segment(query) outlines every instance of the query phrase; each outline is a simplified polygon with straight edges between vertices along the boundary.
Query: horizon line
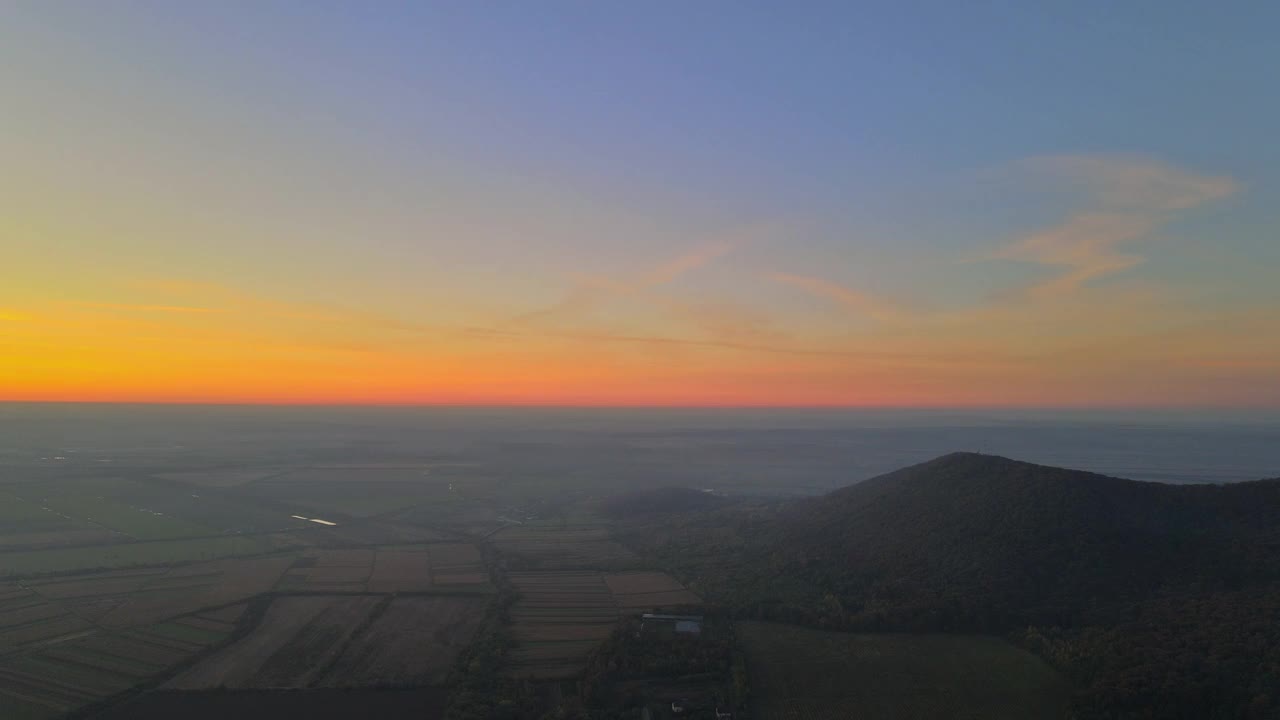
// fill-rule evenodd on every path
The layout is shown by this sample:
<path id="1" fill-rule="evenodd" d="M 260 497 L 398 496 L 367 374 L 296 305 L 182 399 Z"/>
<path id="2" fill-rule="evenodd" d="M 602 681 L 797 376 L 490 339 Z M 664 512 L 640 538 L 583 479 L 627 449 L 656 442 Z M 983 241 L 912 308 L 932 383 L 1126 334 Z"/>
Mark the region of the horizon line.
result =
<path id="1" fill-rule="evenodd" d="M 1160 412 L 1223 411 L 1249 413 L 1280 413 L 1280 405 L 1172 405 L 998 404 L 870 404 L 738 403 L 564 403 L 535 401 L 527 402 L 427 402 L 296 400 L 274 401 L 264 400 L 108 400 L 44 399 L 0 399 L 0 405 L 73 405 L 175 407 L 251 407 L 274 408 L 307 407 L 369 409 L 487 409 L 504 410 L 535 409 L 590 410 L 768 410 L 893 411 L 897 410 L 928 411 L 1071 411 L 1123 412 L 1127 411 Z"/>

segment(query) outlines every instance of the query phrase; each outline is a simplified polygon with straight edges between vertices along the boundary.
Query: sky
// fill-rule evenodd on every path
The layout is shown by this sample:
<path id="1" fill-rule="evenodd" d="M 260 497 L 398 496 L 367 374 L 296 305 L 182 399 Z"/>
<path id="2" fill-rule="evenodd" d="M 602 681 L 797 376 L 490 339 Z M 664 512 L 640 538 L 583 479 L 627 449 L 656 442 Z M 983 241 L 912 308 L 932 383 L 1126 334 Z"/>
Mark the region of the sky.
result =
<path id="1" fill-rule="evenodd" d="M 237 1 L 201 3 L 14 0 L 0 8 L 0 401 L 767 406 L 1280 407 L 1280 47 L 1274 39 L 1280 4 L 1256 2 L 562 2 L 372 3 Z"/>

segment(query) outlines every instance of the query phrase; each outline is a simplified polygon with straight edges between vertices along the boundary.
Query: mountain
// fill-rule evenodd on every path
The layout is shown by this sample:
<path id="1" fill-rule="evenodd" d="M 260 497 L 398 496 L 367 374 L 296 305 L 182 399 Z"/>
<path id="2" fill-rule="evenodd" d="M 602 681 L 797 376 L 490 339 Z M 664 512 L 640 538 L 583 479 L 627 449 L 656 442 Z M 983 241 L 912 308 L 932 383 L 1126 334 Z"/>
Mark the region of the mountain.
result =
<path id="1" fill-rule="evenodd" d="M 840 630 L 912 632 L 982 632 L 1002 635 L 1041 655 L 1072 679 L 1077 688 L 1072 717 L 1117 720 L 1164 718 L 1280 718 L 1280 479 L 1221 485 L 1169 485 L 1133 481 L 979 454 L 957 453 L 861 482 L 819 497 L 782 504 L 738 503 L 706 512 L 642 519 L 626 530 L 630 540 L 682 577 L 698 592 L 743 617 L 769 619 Z"/>
<path id="2" fill-rule="evenodd" d="M 1221 485 L 1171 485 L 1133 481 L 970 453 L 956 453 L 868 480 L 801 503 L 783 512 L 771 541 L 790 556 L 787 571 L 814 582 L 841 599 L 848 624 L 997 629 L 1037 622 L 1065 624 L 1102 619 L 1122 603 L 1163 593 L 1221 591 L 1280 580 L 1280 480 Z"/>

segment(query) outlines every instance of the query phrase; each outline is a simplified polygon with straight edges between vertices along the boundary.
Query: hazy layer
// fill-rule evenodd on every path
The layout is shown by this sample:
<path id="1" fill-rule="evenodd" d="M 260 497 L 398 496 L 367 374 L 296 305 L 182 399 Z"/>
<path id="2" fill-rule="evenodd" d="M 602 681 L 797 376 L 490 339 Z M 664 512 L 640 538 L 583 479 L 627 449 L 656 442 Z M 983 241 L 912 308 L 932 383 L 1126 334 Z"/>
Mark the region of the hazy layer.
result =
<path id="1" fill-rule="evenodd" d="M 1266 414 L 1093 413 L 1056 411 L 746 410 L 626 410 L 454 408 L 338 408 L 0 404 L 0 471 L 12 479 L 47 477 L 63 473 L 116 474 L 169 470 L 335 463 L 411 462 L 473 468 L 474 473 L 498 479 L 551 478 L 586 487 L 684 485 L 750 493 L 813 493 L 846 484 L 948 452 L 966 450 L 999 454 L 1034 462 L 1090 470 L 1128 478 L 1172 482 L 1226 482 L 1280 476 L 1280 419 Z"/>

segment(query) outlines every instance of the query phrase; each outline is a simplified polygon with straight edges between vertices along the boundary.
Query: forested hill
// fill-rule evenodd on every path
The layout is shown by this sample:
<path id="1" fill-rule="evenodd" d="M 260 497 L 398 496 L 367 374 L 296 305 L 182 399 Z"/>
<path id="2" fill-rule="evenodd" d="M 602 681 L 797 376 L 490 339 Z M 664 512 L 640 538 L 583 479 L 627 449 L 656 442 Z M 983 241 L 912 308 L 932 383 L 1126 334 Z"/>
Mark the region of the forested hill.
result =
<path id="1" fill-rule="evenodd" d="M 772 542 L 783 553 L 785 569 L 833 593 L 843 603 L 844 624 L 998 629 L 1021 623 L 1071 624 L 1101 620 L 1129 601 L 1165 593 L 1228 590 L 1280 580 L 1280 480 L 1223 485 L 1169 485 L 1132 481 L 969 453 L 956 453 L 888 474 L 797 504 L 779 516 Z"/>
<path id="2" fill-rule="evenodd" d="M 1073 713 L 1080 719 L 1280 719 L 1280 479 L 1212 486 L 1171 486 L 1113 478 L 984 455 L 954 453 L 807 500 L 772 504 L 746 502 L 706 512 L 639 517 L 626 528 L 630 541 L 691 582 L 700 593 L 744 616 L 838 629 L 901 632 L 984 632 L 1011 636 L 1067 673 L 1077 687 Z"/>
<path id="3" fill-rule="evenodd" d="M 1010 637 L 1048 659 L 1076 682 L 1074 717 L 1115 719 L 1186 718 L 1280 718 L 1280 479 L 1225 485 L 1166 485 L 1133 481 L 962 452 L 894 472 L 819 497 L 780 505 L 747 504 L 635 524 L 630 536 L 709 597 L 742 615 L 845 630 L 984 632 Z"/>

